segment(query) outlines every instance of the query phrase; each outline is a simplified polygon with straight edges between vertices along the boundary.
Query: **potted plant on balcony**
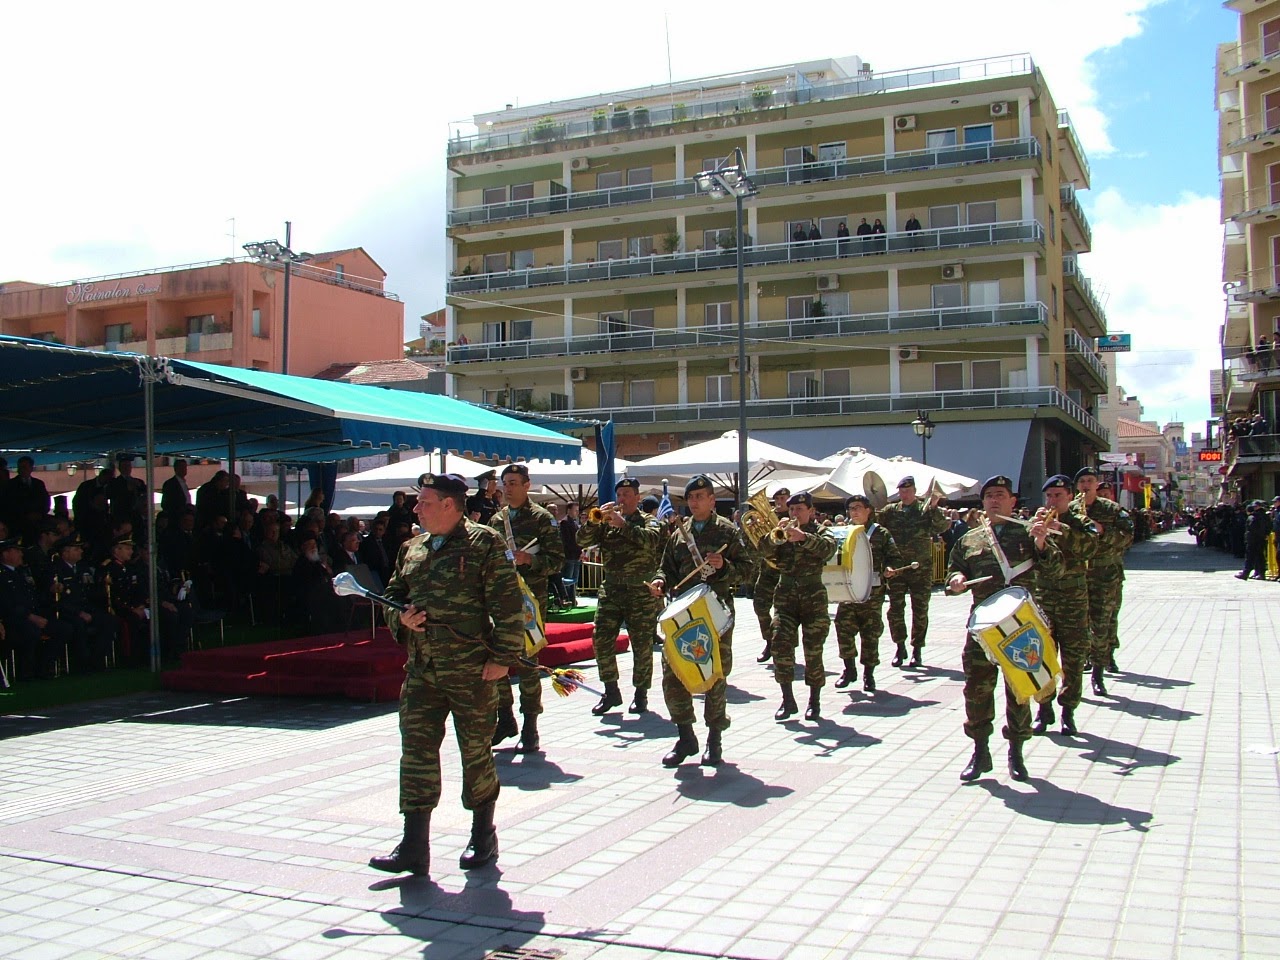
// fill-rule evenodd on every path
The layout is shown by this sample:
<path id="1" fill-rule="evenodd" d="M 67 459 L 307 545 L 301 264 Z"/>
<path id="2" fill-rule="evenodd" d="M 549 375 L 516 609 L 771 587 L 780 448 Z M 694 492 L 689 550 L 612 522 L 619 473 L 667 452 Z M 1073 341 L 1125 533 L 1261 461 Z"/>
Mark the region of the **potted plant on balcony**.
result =
<path id="1" fill-rule="evenodd" d="M 592 126 L 594 132 L 602 132 L 606 130 L 608 123 L 608 116 L 606 111 L 602 108 L 594 111 L 592 115 Z"/>
<path id="2" fill-rule="evenodd" d="M 682 102 L 677 102 L 672 109 L 672 120 L 677 122 L 688 119 L 688 108 L 686 104 Z"/>
<path id="3" fill-rule="evenodd" d="M 535 142 L 559 139 L 563 129 L 554 122 L 553 118 L 549 116 L 543 116 L 536 121 L 530 130 L 530 139 Z"/>
<path id="4" fill-rule="evenodd" d="M 773 91 L 767 85 L 759 84 L 754 87 L 752 94 L 752 102 L 755 109 L 763 109 L 771 105 L 773 98 Z"/>
<path id="5" fill-rule="evenodd" d="M 818 319 L 828 317 L 828 309 L 824 300 L 819 297 L 811 301 L 808 317 L 810 319 Z"/>
<path id="6" fill-rule="evenodd" d="M 681 235 L 675 230 L 662 234 L 659 239 L 663 252 L 668 255 L 673 254 L 679 250 L 681 242 Z"/>
<path id="7" fill-rule="evenodd" d="M 611 119 L 611 128 L 616 130 L 619 129 L 629 129 L 631 125 L 631 117 L 630 112 L 626 106 L 619 104 L 614 107 Z"/>
<path id="8" fill-rule="evenodd" d="M 636 107 L 632 112 L 632 117 L 635 127 L 640 128 L 648 127 L 650 123 L 650 113 L 647 107 L 642 105 Z"/>

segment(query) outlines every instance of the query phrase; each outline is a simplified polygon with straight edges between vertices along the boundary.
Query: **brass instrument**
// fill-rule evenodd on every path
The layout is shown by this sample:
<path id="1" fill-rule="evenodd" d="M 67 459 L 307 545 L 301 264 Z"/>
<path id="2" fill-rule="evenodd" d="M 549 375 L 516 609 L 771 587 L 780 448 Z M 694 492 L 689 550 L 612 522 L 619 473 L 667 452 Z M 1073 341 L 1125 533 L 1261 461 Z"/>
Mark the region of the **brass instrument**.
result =
<path id="1" fill-rule="evenodd" d="M 608 516 L 617 512 L 615 503 L 611 502 L 598 506 L 594 506 L 588 509 L 586 516 L 586 522 L 593 524 L 600 524 L 608 522 Z"/>
<path id="2" fill-rule="evenodd" d="M 795 526 L 794 521 L 790 518 L 782 518 L 778 522 L 776 526 L 771 530 L 769 535 L 772 542 L 780 545 L 788 542 L 788 530 Z"/>
<path id="3" fill-rule="evenodd" d="M 753 548 L 758 548 L 760 541 L 767 537 L 778 524 L 778 517 L 772 503 L 763 488 L 746 501 L 739 515 L 738 522 L 741 529 Z"/>

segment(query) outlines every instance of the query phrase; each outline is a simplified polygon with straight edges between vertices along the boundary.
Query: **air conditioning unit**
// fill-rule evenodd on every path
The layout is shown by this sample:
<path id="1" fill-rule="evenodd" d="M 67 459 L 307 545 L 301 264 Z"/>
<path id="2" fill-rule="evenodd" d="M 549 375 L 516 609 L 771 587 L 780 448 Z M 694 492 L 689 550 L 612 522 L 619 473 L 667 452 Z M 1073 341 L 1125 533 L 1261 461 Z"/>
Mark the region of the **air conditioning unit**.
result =
<path id="1" fill-rule="evenodd" d="M 1010 105 L 1006 102 L 997 102 L 990 105 L 990 115 L 993 117 L 1003 117 L 1009 114 Z"/>
<path id="2" fill-rule="evenodd" d="M 916 346 L 902 346 L 897 349 L 897 356 L 899 361 L 913 361 L 918 359 L 920 349 Z"/>
<path id="3" fill-rule="evenodd" d="M 663 453 L 670 452 L 671 448 L 671 443 L 668 441 L 659 441 L 656 446 L 659 453 Z"/>
<path id="4" fill-rule="evenodd" d="M 916 115 L 903 115 L 895 118 L 894 127 L 896 131 L 911 131 L 916 129 Z"/>
<path id="5" fill-rule="evenodd" d="M 838 275 L 819 275 L 817 278 L 817 291 L 834 291 L 839 289 L 839 279 Z"/>
<path id="6" fill-rule="evenodd" d="M 586 157 L 573 157 L 570 162 L 570 170 L 576 172 L 582 172 L 590 169 L 590 160 Z"/>
<path id="7" fill-rule="evenodd" d="M 586 367 L 573 367 L 570 371 L 572 382 L 584 382 L 586 379 Z"/>
<path id="8" fill-rule="evenodd" d="M 729 373 L 739 373 L 741 369 L 738 358 L 734 357 L 729 359 Z"/>
<path id="9" fill-rule="evenodd" d="M 944 264 L 941 269 L 941 275 L 944 280 L 953 280 L 962 279 L 964 275 L 963 265 L 959 263 Z"/>

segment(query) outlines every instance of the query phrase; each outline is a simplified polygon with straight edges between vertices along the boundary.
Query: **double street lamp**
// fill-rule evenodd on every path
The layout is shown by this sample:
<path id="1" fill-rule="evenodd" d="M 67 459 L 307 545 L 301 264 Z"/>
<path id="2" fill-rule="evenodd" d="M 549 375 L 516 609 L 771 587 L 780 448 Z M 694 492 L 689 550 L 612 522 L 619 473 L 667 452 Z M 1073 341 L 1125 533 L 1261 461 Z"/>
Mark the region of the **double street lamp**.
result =
<path id="1" fill-rule="evenodd" d="M 745 160 L 741 148 L 735 148 L 732 156 L 719 164 L 715 169 L 697 174 L 694 179 L 697 190 L 713 199 L 722 199 L 733 195 L 736 209 L 735 240 L 737 279 L 737 310 L 738 380 L 738 498 L 740 503 L 745 501 L 748 495 L 748 464 L 747 389 L 748 385 L 745 326 L 745 288 L 744 275 L 745 239 L 743 223 L 743 200 L 757 195 L 758 189 L 747 173 Z"/>
<path id="2" fill-rule="evenodd" d="M 922 464 L 927 465 L 927 442 L 932 436 L 936 425 L 930 420 L 927 411 L 918 410 L 917 418 L 911 424 L 916 435 L 921 438 L 922 448 Z"/>

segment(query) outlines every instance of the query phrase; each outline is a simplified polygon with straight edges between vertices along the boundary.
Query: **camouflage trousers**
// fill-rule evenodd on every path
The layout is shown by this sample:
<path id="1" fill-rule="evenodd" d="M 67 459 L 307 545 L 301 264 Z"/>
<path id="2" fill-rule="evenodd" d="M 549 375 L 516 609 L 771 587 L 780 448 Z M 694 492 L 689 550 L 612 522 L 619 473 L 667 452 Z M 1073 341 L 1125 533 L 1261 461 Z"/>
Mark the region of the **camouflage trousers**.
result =
<path id="1" fill-rule="evenodd" d="M 823 660 L 823 646 L 828 635 L 831 621 L 825 588 L 820 582 L 793 587 L 780 587 L 775 596 L 776 613 L 772 623 L 771 651 L 775 666 L 775 680 L 781 684 L 793 683 L 795 678 L 795 651 L 801 636 L 805 663 L 805 682 L 807 686 L 821 688 L 826 682 Z"/>
<path id="2" fill-rule="evenodd" d="M 733 659 L 732 648 L 732 626 L 719 640 L 719 651 L 724 678 L 717 681 L 704 695 L 703 713 L 706 726 L 711 730 L 727 730 L 731 724 L 727 714 L 727 679 L 731 672 Z M 662 661 L 662 689 L 665 703 L 673 723 L 693 725 L 696 720 L 692 694 L 687 689 L 676 677 L 663 656 Z"/>
<path id="3" fill-rule="evenodd" d="M 842 602 L 838 604 L 834 621 L 840 659 L 848 661 L 858 658 L 857 640 L 861 635 L 861 652 L 860 663 L 865 667 L 876 667 L 880 662 L 878 648 L 884 629 L 883 609 L 884 595 L 874 596 L 864 603 Z"/>
<path id="4" fill-rule="evenodd" d="M 774 596 L 779 579 L 779 571 L 772 567 L 762 563 L 760 572 L 753 589 L 753 608 L 759 622 L 762 636 L 768 637 L 771 633 L 772 611 Z"/>
<path id="5" fill-rule="evenodd" d="M 520 712 L 525 715 L 534 716 L 542 713 L 542 674 L 537 670 L 523 666 L 513 668 L 520 691 Z M 514 708 L 514 697 L 511 683 L 506 680 L 498 682 L 498 711 L 508 711 Z M 541 592 L 534 592 L 540 598 L 541 612 L 545 624 L 547 591 L 543 582 Z M 535 585 L 530 583 L 530 589 L 534 591 Z"/>
<path id="6" fill-rule="evenodd" d="M 660 600 L 651 596 L 642 585 L 639 590 L 611 592 L 603 591 L 599 599 L 592 638 L 595 658 L 599 668 L 599 679 L 607 683 L 618 683 L 619 677 L 615 645 L 622 626 L 626 623 L 633 660 L 632 684 L 636 689 L 647 690 L 652 686 L 653 662 L 653 646 L 657 636 L 657 618 L 660 611 Z"/>
<path id="7" fill-rule="evenodd" d="M 1049 619 L 1052 633 L 1062 666 L 1062 684 L 1057 699 L 1060 706 L 1074 708 L 1081 702 L 1084 665 L 1090 654 L 1090 636 L 1086 596 L 1066 595 L 1043 603 L 1044 612 Z"/>
<path id="8" fill-rule="evenodd" d="M 966 640 L 962 658 L 963 670 L 965 677 L 963 692 L 966 716 L 964 727 L 965 735 L 976 741 L 985 742 L 992 736 L 995 713 L 995 692 L 997 685 L 1004 687 L 1006 724 L 1003 730 L 1004 738 L 1014 742 L 1022 742 L 1032 738 L 1030 704 L 1018 704 L 996 666 L 990 662 L 978 642 L 970 636 Z"/>
<path id="9" fill-rule="evenodd" d="M 1119 568 L 1101 568 L 1090 571 L 1088 582 L 1088 599 L 1090 642 L 1090 657 L 1093 662 L 1105 664 L 1119 646 L 1118 637 L 1118 617 L 1123 595 L 1123 571 Z"/>
<path id="10" fill-rule="evenodd" d="M 462 762 L 462 805 L 470 811 L 497 798 L 499 782 L 492 754 L 491 741 L 495 727 L 496 683 L 482 679 L 482 665 L 470 663 L 456 667 L 440 667 L 433 660 L 404 680 L 400 699 L 399 716 L 402 745 L 400 769 L 400 813 L 430 811 L 439 804 L 442 788 L 440 754 L 447 718 L 451 713 Z"/>
<path id="11" fill-rule="evenodd" d="M 888 581 L 889 608 L 887 618 L 891 636 L 896 645 L 905 646 L 907 638 L 905 614 L 907 594 L 910 594 L 912 618 L 910 637 L 912 647 L 924 648 L 929 619 L 929 608 L 932 586 L 932 573 L 929 565 L 922 565 L 920 570 L 904 571 Z"/>

